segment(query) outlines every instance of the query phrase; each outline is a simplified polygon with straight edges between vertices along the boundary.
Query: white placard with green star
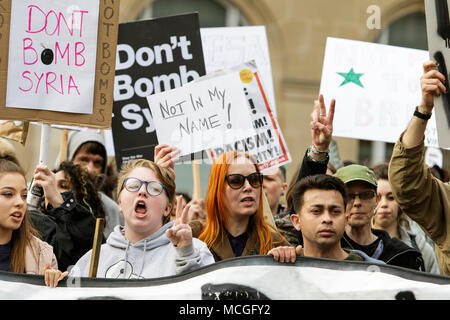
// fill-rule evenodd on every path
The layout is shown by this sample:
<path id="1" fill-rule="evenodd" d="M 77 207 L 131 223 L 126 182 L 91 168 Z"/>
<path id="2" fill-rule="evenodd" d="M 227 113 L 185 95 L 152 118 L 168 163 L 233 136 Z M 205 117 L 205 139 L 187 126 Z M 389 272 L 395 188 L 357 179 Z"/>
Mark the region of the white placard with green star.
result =
<path id="1" fill-rule="evenodd" d="M 415 107 L 421 102 L 420 78 L 423 72 L 422 64 L 430 59 L 427 51 L 385 45 L 351 40 L 332 38 L 327 38 L 321 81 L 320 91 L 324 96 L 327 107 L 332 98 L 336 98 L 336 109 L 333 132 L 334 136 L 395 143 L 406 128 L 413 115 Z M 438 147 L 436 124 L 434 114 L 428 124 L 425 142 L 427 146 Z"/>

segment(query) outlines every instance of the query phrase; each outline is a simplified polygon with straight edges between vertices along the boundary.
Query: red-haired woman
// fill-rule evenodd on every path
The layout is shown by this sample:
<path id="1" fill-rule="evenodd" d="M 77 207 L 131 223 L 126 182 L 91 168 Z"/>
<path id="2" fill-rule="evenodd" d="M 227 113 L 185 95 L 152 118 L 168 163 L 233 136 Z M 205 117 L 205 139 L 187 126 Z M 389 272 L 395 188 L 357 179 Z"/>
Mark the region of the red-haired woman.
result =
<path id="1" fill-rule="evenodd" d="M 263 214 L 262 183 L 263 178 L 256 165 L 256 161 L 245 152 L 233 151 L 223 154 L 215 160 L 211 168 L 206 198 L 206 221 L 200 220 L 191 221 L 190 225 L 194 236 L 206 243 L 216 262 L 222 260 L 235 257 L 251 255 L 267 254 L 270 249 L 279 246 L 290 246 L 280 233 L 265 221 Z M 155 161 L 167 167 L 173 167 L 173 155 L 177 148 L 161 145 L 155 148 Z"/>

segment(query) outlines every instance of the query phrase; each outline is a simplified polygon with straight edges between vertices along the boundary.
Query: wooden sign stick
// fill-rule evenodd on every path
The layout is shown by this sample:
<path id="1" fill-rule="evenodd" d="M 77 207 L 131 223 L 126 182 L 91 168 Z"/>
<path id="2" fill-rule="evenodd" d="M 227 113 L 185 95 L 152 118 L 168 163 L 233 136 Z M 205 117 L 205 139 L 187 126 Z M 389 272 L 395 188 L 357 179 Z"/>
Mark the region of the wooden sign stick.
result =
<path id="1" fill-rule="evenodd" d="M 192 199 L 200 199 L 201 197 L 201 186 L 200 177 L 199 164 L 197 160 L 193 160 L 192 162 L 193 180 L 193 190 Z"/>
<path id="2" fill-rule="evenodd" d="M 60 163 L 66 160 L 67 160 L 67 152 L 68 138 L 68 134 L 69 130 L 67 129 L 63 129 L 61 139 L 60 151 L 60 155 L 59 160 L 60 158 Z"/>
<path id="3" fill-rule="evenodd" d="M 96 221 L 96 225 L 94 237 L 93 247 L 92 251 L 91 258 L 89 273 L 89 277 L 95 278 L 97 274 L 98 265 L 101 246 L 105 221 L 103 218 L 97 218 Z"/>

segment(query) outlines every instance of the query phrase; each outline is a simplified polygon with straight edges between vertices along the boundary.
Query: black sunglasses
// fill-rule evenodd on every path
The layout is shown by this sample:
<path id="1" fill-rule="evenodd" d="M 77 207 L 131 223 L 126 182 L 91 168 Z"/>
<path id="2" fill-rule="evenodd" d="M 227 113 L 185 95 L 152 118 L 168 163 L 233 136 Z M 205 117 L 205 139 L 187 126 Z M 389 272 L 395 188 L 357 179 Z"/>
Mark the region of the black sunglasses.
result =
<path id="1" fill-rule="evenodd" d="M 233 174 L 227 175 L 226 174 L 225 179 L 230 187 L 233 189 L 237 189 L 241 188 L 244 184 L 246 179 L 247 179 L 249 183 L 253 188 L 257 188 L 261 187 L 263 181 L 263 177 L 260 173 L 256 172 L 254 172 L 254 173 L 244 176 L 240 174 Z"/>

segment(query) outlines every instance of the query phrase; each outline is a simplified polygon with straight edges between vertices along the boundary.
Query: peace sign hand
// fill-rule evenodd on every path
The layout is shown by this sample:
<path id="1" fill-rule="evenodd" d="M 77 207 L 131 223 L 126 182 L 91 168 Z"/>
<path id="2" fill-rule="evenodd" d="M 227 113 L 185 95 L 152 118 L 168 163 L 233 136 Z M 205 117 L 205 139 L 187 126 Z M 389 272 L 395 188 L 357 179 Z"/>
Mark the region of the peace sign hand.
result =
<path id="1" fill-rule="evenodd" d="M 189 215 L 190 204 L 187 204 L 183 209 L 182 202 L 182 195 L 177 198 L 176 214 L 176 218 L 173 227 L 167 230 L 166 233 L 167 238 L 170 240 L 175 247 L 181 248 L 189 246 L 192 244 L 192 230 L 188 223 Z"/>
<path id="2" fill-rule="evenodd" d="M 331 142 L 333 129 L 333 122 L 335 110 L 335 99 L 331 100 L 329 109 L 327 114 L 323 95 L 320 94 L 314 105 L 314 109 L 311 115 L 312 121 L 310 122 L 312 141 L 314 148 L 318 151 L 327 151 Z"/>

